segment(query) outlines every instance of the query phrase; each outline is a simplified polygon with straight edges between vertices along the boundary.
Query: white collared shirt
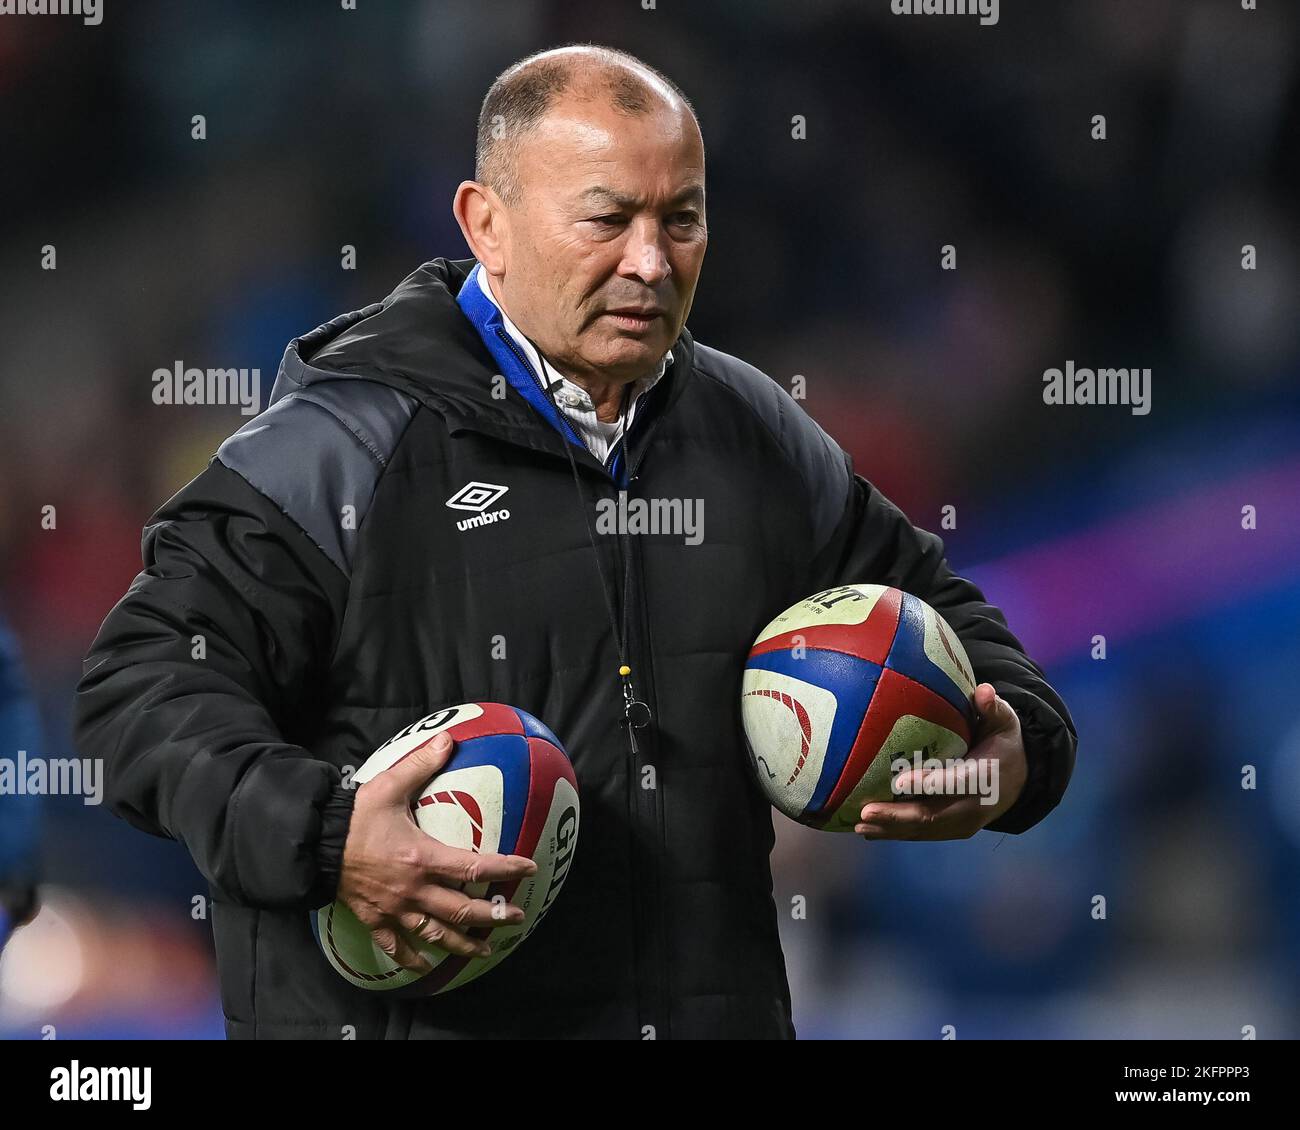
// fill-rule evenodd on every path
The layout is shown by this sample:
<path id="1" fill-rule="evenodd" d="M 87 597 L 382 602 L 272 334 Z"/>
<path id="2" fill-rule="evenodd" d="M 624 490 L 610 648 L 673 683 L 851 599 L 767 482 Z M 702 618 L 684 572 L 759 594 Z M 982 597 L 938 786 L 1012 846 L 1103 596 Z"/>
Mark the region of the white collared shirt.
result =
<path id="1" fill-rule="evenodd" d="M 593 403 L 588 393 L 579 385 L 565 377 L 549 362 L 543 365 L 537 351 L 511 320 L 492 293 L 485 273 L 480 266 L 476 271 L 479 288 L 501 313 L 504 328 L 527 359 L 535 372 L 553 393 L 557 405 L 596 458 L 604 464 L 625 427 L 631 427 L 639 401 L 662 377 L 672 359 L 671 351 L 665 354 L 656 372 L 633 382 L 625 421 L 618 420 L 608 423 L 598 420 Z"/>

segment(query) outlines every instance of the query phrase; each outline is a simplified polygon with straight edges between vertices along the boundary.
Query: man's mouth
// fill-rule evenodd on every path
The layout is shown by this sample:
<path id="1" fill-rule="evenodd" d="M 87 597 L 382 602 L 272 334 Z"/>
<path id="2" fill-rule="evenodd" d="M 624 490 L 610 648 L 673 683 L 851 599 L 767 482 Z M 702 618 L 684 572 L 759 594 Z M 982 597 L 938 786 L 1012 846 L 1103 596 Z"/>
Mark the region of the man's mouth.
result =
<path id="1" fill-rule="evenodd" d="M 605 311 L 604 316 L 609 317 L 621 328 L 633 331 L 643 331 L 649 329 L 665 312 L 660 308 L 620 308 Z"/>

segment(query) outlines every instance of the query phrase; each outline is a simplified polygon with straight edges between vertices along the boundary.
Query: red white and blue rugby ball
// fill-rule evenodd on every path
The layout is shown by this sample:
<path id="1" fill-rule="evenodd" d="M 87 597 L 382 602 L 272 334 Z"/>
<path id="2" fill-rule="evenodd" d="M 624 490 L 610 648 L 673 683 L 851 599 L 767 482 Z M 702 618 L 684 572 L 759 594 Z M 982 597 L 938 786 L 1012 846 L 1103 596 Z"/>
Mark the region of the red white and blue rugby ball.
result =
<path id="1" fill-rule="evenodd" d="M 471 936 L 488 939 L 493 951 L 487 958 L 460 956 L 426 945 L 419 946 L 433 967 L 423 974 L 402 968 L 376 945 L 369 931 L 340 900 L 312 913 L 313 932 L 332 967 L 355 987 L 375 991 L 399 991 L 402 996 L 428 996 L 458 988 L 493 968 L 529 936 L 558 896 L 573 861 L 578 836 L 579 802 L 576 778 L 563 745 L 547 727 L 525 711 L 497 703 L 469 703 L 441 710 L 406 727 L 372 754 L 352 779 L 358 787 L 445 731 L 457 742 L 449 761 L 413 802 L 413 816 L 422 831 L 449 845 L 474 852 L 525 855 L 538 864 L 536 874 L 521 880 L 466 885 L 465 894 L 490 901 L 499 896 L 525 910 L 523 922 L 471 929 Z"/>
<path id="2" fill-rule="evenodd" d="M 966 755 L 974 730 L 974 676 L 967 652 L 949 625 L 924 600 L 895 588 L 873 584 L 847 584 L 819 593 L 787 609 L 762 631 L 750 651 L 742 681 L 742 721 L 757 782 L 774 807 L 795 820 L 823 830 L 852 832 L 866 803 L 897 799 L 891 787 L 898 761 L 950 760 Z"/>

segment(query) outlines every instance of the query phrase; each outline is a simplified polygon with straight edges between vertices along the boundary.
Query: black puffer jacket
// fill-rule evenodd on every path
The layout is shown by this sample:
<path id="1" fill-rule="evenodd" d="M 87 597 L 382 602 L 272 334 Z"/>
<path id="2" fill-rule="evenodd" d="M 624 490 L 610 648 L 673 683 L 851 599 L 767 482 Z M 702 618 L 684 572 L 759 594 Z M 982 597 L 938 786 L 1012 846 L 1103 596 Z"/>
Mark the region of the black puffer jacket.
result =
<path id="1" fill-rule="evenodd" d="M 473 262 L 438 260 L 417 269 L 385 302 L 342 317 L 290 344 L 268 409 L 224 443 L 208 468 L 161 509 L 145 533 L 145 568 L 102 626 L 78 692 L 78 737 L 85 755 L 106 757 L 110 805 L 137 827 L 182 841 L 211 885 L 222 999 L 231 1037 L 340 1037 L 350 1025 L 358 1037 L 782 1037 L 794 1034 L 769 869 L 773 813 L 750 779 L 739 715 L 740 674 L 749 644 L 770 618 L 797 600 L 844 580 L 892 584 L 930 601 L 963 639 L 978 678 L 992 682 L 1021 715 L 1032 776 L 1023 795 L 994 829 L 1018 833 L 1038 821 L 1062 798 L 1077 742 L 1066 708 L 981 592 L 949 571 L 940 539 L 919 529 L 851 468 L 848 458 L 778 385 L 748 364 L 680 336 L 667 374 L 648 395 L 629 436 L 630 497 L 704 500 L 704 541 L 694 546 L 673 535 L 589 538 L 562 437 L 513 389 L 500 398 L 499 367 L 455 297 Z M 351 988 L 318 953 L 306 912 L 333 898 L 353 797 L 342 774 L 407 723 L 440 707 L 476 699 L 511 703 L 543 719 L 568 746 L 583 796 L 581 841 L 563 892 L 540 929 L 491 974 L 442 998 L 397 1001 Z M 626 565 L 628 655 L 653 716 L 632 765 L 605 596 L 622 617 Z M 466 513 L 445 504 L 471 481 L 508 489 L 498 504 L 510 517 L 461 529 Z M 588 515 L 619 486 L 586 450 L 575 452 Z M 642 788 L 644 765 L 654 765 L 655 788 Z"/>

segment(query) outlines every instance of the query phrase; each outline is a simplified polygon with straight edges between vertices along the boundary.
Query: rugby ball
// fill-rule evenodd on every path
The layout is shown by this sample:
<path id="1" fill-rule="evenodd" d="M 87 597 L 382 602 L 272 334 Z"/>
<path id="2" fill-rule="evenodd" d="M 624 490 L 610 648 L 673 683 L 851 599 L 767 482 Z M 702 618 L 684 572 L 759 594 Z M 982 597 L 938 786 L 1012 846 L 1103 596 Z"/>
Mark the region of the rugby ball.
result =
<path id="1" fill-rule="evenodd" d="M 748 656 L 742 682 L 741 718 L 756 781 L 774 807 L 797 821 L 822 830 L 852 832 L 866 803 L 898 799 L 890 787 L 903 762 L 955 759 L 966 755 L 975 727 L 975 678 L 965 649 L 949 625 L 924 600 L 895 588 L 873 584 L 847 584 L 816 594 L 786 610 L 760 633 Z"/>
<path id="2" fill-rule="evenodd" d="M 444 709 L 410 724 L 373 753 L 352 779 L 359 787 L 445 731 L 457 742 L 449 761 L 413 801 L 412 813 L 420 829 L 448 845 L 476 852 L 521 855 L 537 862 L 536 874 L 520 880 L 466 885 L 465 894 L 490 901 L 499 897 L 525 910 L 523 922 L 471 929 L 471 936 L 488 939 L 493 952 L 485 958 L 456 955 L 416 941 L 433 966 L 424 973 L 403 969 L 377 946 L 368 930 L 342 901 L 337 901 L 312 913 L 312 928 L 326 958 L 337 973 L 359 989 L 423 997 L 453 990 L 484 974 L 510 954 L 531 934 L 558 896 L 573 861 L 579 827 L 579 801 L 576 778 L 562 743 L 546 726 L 525 711 L 497 703 L 470 703 Z"/>

